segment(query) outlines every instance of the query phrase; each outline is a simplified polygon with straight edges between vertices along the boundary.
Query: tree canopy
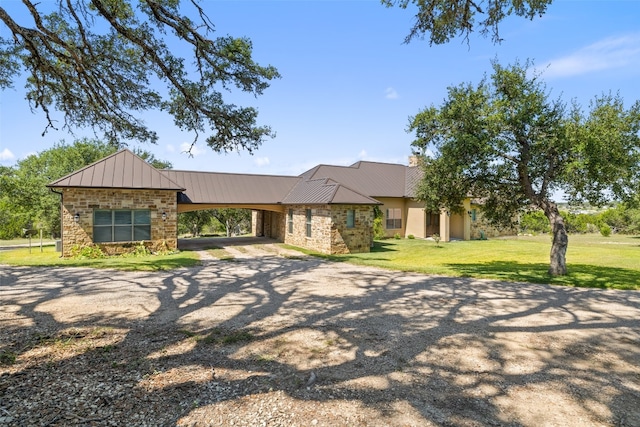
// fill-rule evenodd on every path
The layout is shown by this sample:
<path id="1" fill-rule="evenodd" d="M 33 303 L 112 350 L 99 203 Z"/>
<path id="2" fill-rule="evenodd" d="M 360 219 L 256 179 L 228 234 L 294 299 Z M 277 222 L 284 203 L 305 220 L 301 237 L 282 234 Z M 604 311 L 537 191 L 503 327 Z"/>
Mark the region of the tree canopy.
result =
<path id="1" fill-rule="evenodd" d="M 504 224 L 513 221 L 519 212 L 531 209 L 540 209 L 549 220 L 553 234 L 550 274 L 566 274 L 565 252 L 568 241 L 565 224 L 552 197 L 558 192 L 564 192 L 572 202 L 599 204 L 612 200 L 632 202 L 639 191 L 640 173 L 640 101 L 627 108 L 619 95 L 606 94 L 595 98 L 586 114 L 575 101 L 569 106 L 560 99 L 551 99 L 539 75 L 531 71 L 533 64 L 529 62 L 505 67 L 493 61 L 493 74 L 476 85 L 470 83 L 448 88 L 448 97 L 440 107 L 430 106 L 410 119 L 409 131 L 415 132 L 416 138 L 412 145 L 417 154 L 421 154 L 425 173 L 418 196 L 431 210 L 448 209 L 460 211 L 463 199 L 470 196 L 481 199 L 487 219 L 494 224 Z"/>
<path id="2" fill-rule="evenodd" d="M 431 44 L 443 44 L 458 36 L 462 36 L 468 41 L 469 36 L 475 29 L 483 36 L 490 35 L 494 43 L 500 43 L 499 25 L 505 18 L 512 14 L 521 17 L 532 19 L 545 13 L 548 5 L 554 0 L 519 0 L 497 1 L 451 0 L 380 0 L 387 6 L 396 6 L 406 9 L 414 5 L 417 9 L 414 24 L 404 42 L 408 43 L 415 38 L 428 38 Z"/>
<path id="3" fill-rule="evenodd" d="M 54 109 L 64 115 L 63 127 L 73 132 L 77 128 L 91 128 L 116 147 L 127 141 L 156 142 L 157 136 L 140 118 L 139 113 L 148 110 L 161 110 L 170 113 L 179 128 L 194 134 L 194 143 L 203 133 L 209 147 L 216 151 L 224 152 L 243 149 L 253 152 L 272 132 L 269 126 L 257 126 L 257 111 L 250 107 L 241 107 L 225 102 L 221 91 L 234 88 L 260 96 L 268 86 L 268 81 L 280 77 L 274 66 L 261 66 L 252 60 L 252 43 L 248 39 L 228 36 L 211 38 L 215 28 L 197 1 L 183 2 L 176 0 L 57 0 L 51 12 L 51 4 L 22 0 L 28 19 L 23 22 L 0 5 L 0 28 L 4 27 L 0 41 L 0 89 L 11 87 L 23 70 L 27 74 L 26 97 L 32 109 L 41 110 L 46 118 L 44 132 L 57 126 Z M 181 7 L 197 18 L 193 20 L 183 13 Z"/>

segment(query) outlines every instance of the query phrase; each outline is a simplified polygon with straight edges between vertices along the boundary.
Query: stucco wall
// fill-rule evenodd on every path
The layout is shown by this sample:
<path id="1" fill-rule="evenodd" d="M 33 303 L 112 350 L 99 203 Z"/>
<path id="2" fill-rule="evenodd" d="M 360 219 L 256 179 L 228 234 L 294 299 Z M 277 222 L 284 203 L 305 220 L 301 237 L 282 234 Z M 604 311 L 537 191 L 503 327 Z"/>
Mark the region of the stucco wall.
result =
<path id="1" fill-rule="evenodd" d="M 177 247 L 177 198 L 176 191 L 168 190 L 136 190 L 65 188 L 62 192 L 62 225 L 63 235 L 62 256 L 71 256 L 71 251 L 74 246 L 85 246 L 93 243 L 93 212 L 97 209 L 149 209 L 151 217 L 151 239 L 143 243 L 153 251 L 166 249 L 174 251 Z M 107 254 L 117 254 L 132 251 L 139 242 L 98 243 Z M 74 219 L 75 214 L 79 214 L 79 220 L 77 224 Z M 163 211 L 167 217 L 166 221 L 161 220 Z"/>
<path id="2" fill-rule="evenodd" d="M 408 200 L 406 203 L 407 209 L 405 233 L 405 237 L 412 235 L 418 238 L 422 238 L 426 237 L 426 220 L 424 207 L 424 203 L 418 202 L 414 200 Z"/>
<path id="3" fill-rule="evenodd" d="M 375 198 L 384 205 L 379 206 L 383 214 L 383 226 L 385 233 L 385 237 L 394 237 L 395 234 L 405 235 L 406 226 L 407 222 L 407 209 L 405 199 L 401 198 Z M 392 208 L 400 208 L 402 213 L 402 227 L 398 229 L 387 229 L 386 226 L 387 214 L 386 210 Z"/>

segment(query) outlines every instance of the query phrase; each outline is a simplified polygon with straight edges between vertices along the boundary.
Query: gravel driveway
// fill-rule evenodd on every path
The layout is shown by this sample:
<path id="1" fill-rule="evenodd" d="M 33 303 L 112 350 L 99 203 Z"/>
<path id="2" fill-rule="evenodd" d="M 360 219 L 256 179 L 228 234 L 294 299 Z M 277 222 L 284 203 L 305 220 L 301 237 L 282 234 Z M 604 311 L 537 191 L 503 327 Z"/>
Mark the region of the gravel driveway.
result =
<path id="1" fill-rule="evenodd" d="M 159 273 L 80 269 L 0 267 L 0 425 L 21 426 L 113 425 L 246 426 L 640 426 L 640 293 L 569 288 L 401 273 L 297 256 L 270 244 L 230 247 L 239 256 L 233 261 L 219 261 L 203 254 L 202 266 Z"/>

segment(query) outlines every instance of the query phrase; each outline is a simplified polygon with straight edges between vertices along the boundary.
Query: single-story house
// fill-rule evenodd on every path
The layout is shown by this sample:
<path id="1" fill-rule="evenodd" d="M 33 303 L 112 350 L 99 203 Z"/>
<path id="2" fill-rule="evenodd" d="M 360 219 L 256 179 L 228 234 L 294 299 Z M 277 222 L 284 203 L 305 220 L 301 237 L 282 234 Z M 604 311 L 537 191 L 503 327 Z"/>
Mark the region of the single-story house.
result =
<path id="1" fill-rule="evenodd" d="M 465 214 L 425 211 L 423 205 L 414 199 L 414 189 L 420 179 L 421 169 L 414 163 L 406 165 L 361 161 L 349 166 L 319 165 L 298 176 L 261 175 L 156 169 L 128 150 L 124 149 L 49 184 L 51 190 L 61 195 L 62 256 L 70 256 L 74 248 L 95 244 L 108 254 L 124 253 L 142 242 L 153 251 L 177 249 L 177 215 L 182 212 L 226 207 L 252 209 L 252 234 L 274 238 L 285 243 L 329 254 L 369 252 L 373 238 L 374 206 L 382 210 L 386 237 L 400 235 L 421 238 L 439 234 L 442 242 L 452 239 L 470 240 L 473 220 L 470 201 L 465 201 Z"/>

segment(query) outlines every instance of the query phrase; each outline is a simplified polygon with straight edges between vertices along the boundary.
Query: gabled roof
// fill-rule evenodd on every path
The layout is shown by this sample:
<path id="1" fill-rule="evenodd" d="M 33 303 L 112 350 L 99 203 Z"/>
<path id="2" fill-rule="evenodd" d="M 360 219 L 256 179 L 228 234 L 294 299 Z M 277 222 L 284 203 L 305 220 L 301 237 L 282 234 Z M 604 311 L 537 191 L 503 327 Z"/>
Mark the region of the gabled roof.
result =
<path id="1" fill-rule="evenodd" d="M 125 149 L 115 153 L 49 184 L 47 186 L 52 188 L 67 187 L 106 188 L 137 189 L 155 189 L 183 191 L 184 187 L 175 183 L 164 174 L 159 171 L 129 150 Z"/>
<path id="2" fill-rule="evenodd" d="M 173 181 L 178 183 L 186 189 L 181 196 L 181 202 L 187 203 L 246 204 L 279 204 L 301 178 L 288 176 L 259 175 L 188 171 L 163 170 L 163 174 Z"/>
<path id="3" fill-rule="evenodd" d="M 234 205 L 313 204 L 380 204 L 376 197 L 412 197 L 421 174 L 421 169 L 397 164 L 366 162 L 361 161 L 349 166 L 320 165 L 298 176 L 280 176 L 170 170 L 159 171 L 129 150 L 124 149 L 49 184 L 51 188 L 67 187 L 175 190 L 178 194 L 179 203 Z"/>
<path id="4" fill-rule="evenodd" d="M 363 204 L 368 205 L 381 203 L 376 200 L 361 194 L 333 180 L 326 178 L 307 180 L 301 177 L 298 183 L 282 201 L 283 204 Z"/>
<path id="5" fill-rule="evenodd" d="M 419 168 L 396 164 L 360 161 L 350 166 L 319 165 L 299 175 L 305 179 L 330 178 L 341 183 L 348 183 L 349 187 L 359 193 L 372 197 L 413 197 L 414 175 Z"/>

